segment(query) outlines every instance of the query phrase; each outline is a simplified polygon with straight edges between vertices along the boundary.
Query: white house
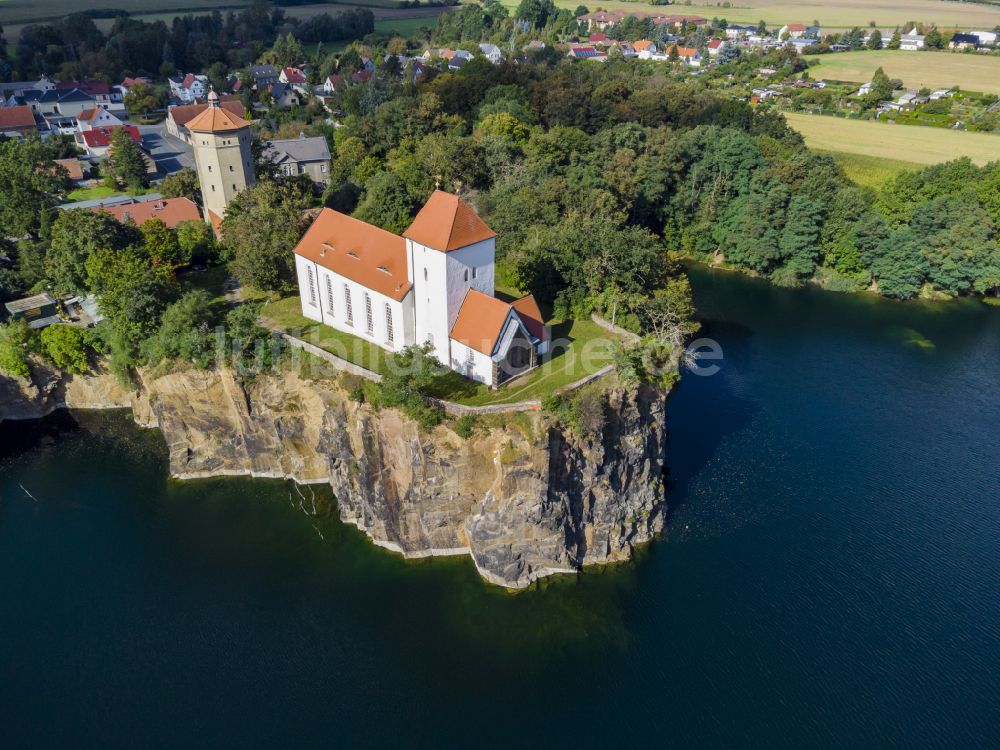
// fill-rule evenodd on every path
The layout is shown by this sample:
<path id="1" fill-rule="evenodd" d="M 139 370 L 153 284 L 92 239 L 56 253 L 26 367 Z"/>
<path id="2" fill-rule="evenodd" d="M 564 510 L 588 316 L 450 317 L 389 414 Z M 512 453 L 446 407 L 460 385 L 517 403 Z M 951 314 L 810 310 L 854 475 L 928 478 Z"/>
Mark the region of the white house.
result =
<path id="1" fill-rule="evenodd" d="M 900 37 L 900 49 L 903 50 L 915 51 L 924 48 L 924 36 L 917 33 L 915 28 L 906 34 Z"/>
<path id="2" fill-rule="evenodd" d="M 120 127 L 124 125 L 123 121 L 109 111 L 99 107 L 93 108 L 81 111 L 77 117 L 77 128 L 80 133 L 100 127 Z"/>
<path id="3" fill-rule="evenodd" d="M 457 196 L 436 190 L 401 237 L 330 209 L 321 212 L 294 250 L 302 313 L 307 317 L 395 352 L 414 343 L 429 343 L 438 360 L 474 380 L 496 387 L 536 365 L 548 348 L 549 336 L 536 302 L 531 295 L 509 304 L 494 297 L 495 233 Z"/>
<path id="4" fill-rule="evenodd" d="M 496 65 L 502 62 L 503 58 L 503 53 L 497 45 L 489 43 L 479 43 L 479 51 L 484 55 L 489 62 Z"/>
<path id="5" fill-rule="evenodd" d="M 1000 36 L 1000 32 L 996 31 L 971 31 L 970 34 L 977 37 L 980 45 L 991 46 L 996 45 Z"/>
<path id="6" fill-rule="evenodd" d="M 207 76 L 203 75 L 195 75 L 190 73 L 182 77 L 172 77 L 168 79 L 171 95 L 185 104 L 189 104 L 194 103 L 196 99 L 203 99 L 206 95 L 209 88 L 209 82 Z"/>

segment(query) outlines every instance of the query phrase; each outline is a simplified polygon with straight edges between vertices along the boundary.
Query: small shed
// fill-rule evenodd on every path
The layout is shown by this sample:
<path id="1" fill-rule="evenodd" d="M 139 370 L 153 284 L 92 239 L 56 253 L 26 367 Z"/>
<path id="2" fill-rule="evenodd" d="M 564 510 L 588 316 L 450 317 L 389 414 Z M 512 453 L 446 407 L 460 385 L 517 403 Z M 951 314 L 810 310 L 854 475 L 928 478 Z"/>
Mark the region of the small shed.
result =
<path id="1" fill-rule="evenodd" d="M 31 329 L 40 329 L 59 321 L 57 301 L 48 293 L 43 293 L 5 303 L 7 314 L 11 320 L 25 319 Z"/>

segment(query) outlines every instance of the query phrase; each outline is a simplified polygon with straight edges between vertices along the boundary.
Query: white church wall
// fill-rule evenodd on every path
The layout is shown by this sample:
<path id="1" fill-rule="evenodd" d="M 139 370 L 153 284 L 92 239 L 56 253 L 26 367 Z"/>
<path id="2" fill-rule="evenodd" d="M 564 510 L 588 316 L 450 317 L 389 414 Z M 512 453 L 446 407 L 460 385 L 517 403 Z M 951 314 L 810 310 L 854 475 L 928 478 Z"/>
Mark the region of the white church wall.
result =
<path id="1" fill-rule="evenodd" d="M 447 306 L 445 302 L 447 298 L 447 261 L 446 254 L 407 239 L 407 246 L 414 282 L 415 341 L 420 344 L 430 341 L 434 347 L 434 354 L 441 363 L 450 362 L 449 345 L 450 327 L 448 323 Z"/>
<path id="2" fill-rule="evenodd" d="M 494 296 L 494 276 L 495 238 L 489 239 L 446 253 L 448 317 L 448 331 L 452 328 L 469 289 L 475 289 L 489 296 Z"/>
<path id="3" fill-rule="evenodd" d="M 493 385 L 493 360 L 488 356 L 479 352 L 456 340 L 451 339 L 451 357 L 450 368 L 473 380 L 489 385 Z"/>
<path id="4" fill-rule="evenodd" d="M 295 259 L 298 288 L 300 292 L 301 311 L 304 317 L 320 322 L 323 321 L 319 300 L 318 270 L 316 264 L 296 254 Z"/>

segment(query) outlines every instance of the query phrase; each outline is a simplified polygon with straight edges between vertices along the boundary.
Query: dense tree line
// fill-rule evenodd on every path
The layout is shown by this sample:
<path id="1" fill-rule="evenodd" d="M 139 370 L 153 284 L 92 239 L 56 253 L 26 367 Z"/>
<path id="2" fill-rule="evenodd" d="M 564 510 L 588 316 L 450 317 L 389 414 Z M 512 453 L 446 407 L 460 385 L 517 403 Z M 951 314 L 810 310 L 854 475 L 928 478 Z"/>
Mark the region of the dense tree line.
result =
<path id="1" fill-rule="evenodd" d="M 713 94 L 700 82 L 672 80 L 655 68 L 635 64 L 579 65 L 566 60 L 547 65 L 493 66 L 478 58 L 456 72 L 431 72 L 415 86 L 384 75 L 351 90 L 342 103 L 349 116 L 337 133 L 334 179 L 327 196 L 329 204 L 399 232 L 438 182 L 469 195 L 499 235 L 499 257 L 505 280 L 567 310 L 616 307 L 640 321 L 652 290 L 669 287 L 673 271 L 668 258 L 681 255 L 712 259 L 791 285 L 815 278 L 838 290 L 875 287 L 885 295 L 907 299 L 925 288 L 949 294 L 994 293 L 1000 287 L 997 194 L 1000 164 L 979 168 L 964 160 L 899 177 L 879 194 L 852 184 L 832 158 L 809 151 L 780 115 Z M 798 62 L 782 50 L 790 69 Z"/>

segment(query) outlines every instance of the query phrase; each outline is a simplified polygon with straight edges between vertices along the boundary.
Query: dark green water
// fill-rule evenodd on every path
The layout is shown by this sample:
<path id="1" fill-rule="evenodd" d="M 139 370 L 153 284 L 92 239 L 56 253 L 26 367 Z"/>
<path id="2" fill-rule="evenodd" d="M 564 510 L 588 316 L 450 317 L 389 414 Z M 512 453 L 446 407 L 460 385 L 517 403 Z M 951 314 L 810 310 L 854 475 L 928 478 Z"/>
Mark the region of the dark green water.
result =
<path id="1" fill-rule="evenodd" d="M 707 330 L 726 350 L 721 374 L 706 379 L 688 375 L 670 403 L 672 502 L 669 532 L 630 564 L 555 581 L 516 596 L 482 585 L 467 559 L 404 562 L 330 518 L 317 521 L 291 509 L 288 483 L 242 479 L 181 483 L 166 480 L 163 440 L 119 415 L 81 415 L 0 427 L 0 743 L 5 747 L 629 746 L 710 747 L 997 747 L 1000 735 L 1000 311 L 979 304 L 919 305 L 773 288 L 743 277 L 695 271 L 695 288 Z"/>

